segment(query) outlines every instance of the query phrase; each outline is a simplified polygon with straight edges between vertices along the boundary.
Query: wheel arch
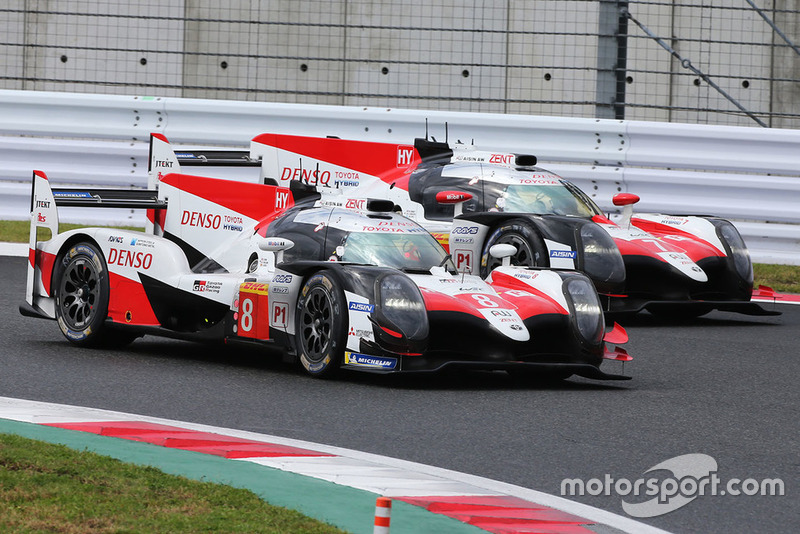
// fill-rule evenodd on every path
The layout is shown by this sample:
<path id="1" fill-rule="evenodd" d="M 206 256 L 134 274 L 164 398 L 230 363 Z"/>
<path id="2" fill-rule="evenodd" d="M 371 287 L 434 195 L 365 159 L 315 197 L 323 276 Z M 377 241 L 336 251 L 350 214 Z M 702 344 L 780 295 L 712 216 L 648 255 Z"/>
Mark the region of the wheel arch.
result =
<path id="1" fill-rule="evenodd" d="M 456 218 L 456 220 L 466 220 L 484 225 L 492 229 L 513 219 L 522 219 L 534 227 L 540 238 L 564 243 L 573 246 L 577 245 L 576 231 L 590 220 L 556 215 L 535 215 L 527 213 L 503 212 L 484 212 L 472 214 L 464 214 Z"/>
<path id="2" fill-rule="evenodd" d="M 374 281 L 383 273 L 397 271 L 391 268 L 369 265 L 356 264 L 328 261 L 300 261 L 278 265 L 279 269 L 301 277 L 303 284 L 316 273 L 323 270 L 328 270 L 334 273 L 344 290 L 361 294 L 366 289 L 374 285 Z"/>
<path id="3" fill-rule="evenodd" d="M 77 231 L 66 238 L 64 242 L 60 246 L 56 254 L 56 264 L 61 261 L 69 249 L 75 245 L 82 242 L 88 242 L 96 247 L 102 258 L 107 270 L 108 270 L 106 257 L 102 248 L 96 239 L 90 234 L 85 232 Z M 50 274 L 50 287 L 53 288 L 56 274 L 58 270 L 57 268 L 53 268 Z"/>

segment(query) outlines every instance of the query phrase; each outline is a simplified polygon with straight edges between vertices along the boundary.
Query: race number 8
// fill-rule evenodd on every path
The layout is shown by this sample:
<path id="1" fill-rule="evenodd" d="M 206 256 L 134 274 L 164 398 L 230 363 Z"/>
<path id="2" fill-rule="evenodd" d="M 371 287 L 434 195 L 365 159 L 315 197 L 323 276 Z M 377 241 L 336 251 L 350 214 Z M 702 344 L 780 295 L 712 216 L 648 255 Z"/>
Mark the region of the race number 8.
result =
<path id="1" fill-rule="evenodd" d="M 499 306 L 496 302 L 486 295 L 482 294 L 473 294 L 472 297 L 482 306 L 486 308 L 495 308 Z"/>
<path id="2" fill-rule="evenodd" d="M 253 325 L 253 310 L 254 306 L 253 301 L 249 298 L 245 298 L 242 302 L 241 308 L 241 312 L 240 325 L 241 329 L 246 332 L 251 332 Z"/>

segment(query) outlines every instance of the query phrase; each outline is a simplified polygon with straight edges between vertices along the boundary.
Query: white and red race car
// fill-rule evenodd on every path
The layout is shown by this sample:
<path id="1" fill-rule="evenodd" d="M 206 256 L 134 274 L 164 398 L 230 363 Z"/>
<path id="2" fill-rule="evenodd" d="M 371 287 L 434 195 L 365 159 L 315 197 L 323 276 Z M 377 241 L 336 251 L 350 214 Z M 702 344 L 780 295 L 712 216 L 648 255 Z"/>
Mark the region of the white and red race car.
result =
<path id="1" fill-rule="evenodd" d="M 285 186 L 298 180 L 316 185 L 327 205 L 358 206 L 366 197 L 391 199 L 402 213 L 430 231 L 450 250 L 459 271 L 486 277 L 500 263 L 488 253 L 493 245 L 505 243 L 515 246 L 512 264 L 583 270 L 594 282 L 608 312 L 635 312 L 645 309 L 655 314 L 695 316 L 717 309 L 756 315 L 774 315 L 750 300 L 753 288 L 752 264 L 743 238 L 729 221 L 716 217 L 632 213 L 637 196 L 626 193 L 616 195 L 612 201 L 623 209 L 621 220 L 613 222 L 577 187 L 547 170 L 535 167 L 535 156 L 484 152 L 462 145 L 455 146 L 419 139 L 412 145 L 273 134 L 263 134 L 253 138 L 249 151 L 183 151 L 174 156 L 164 138 L 154 140 L 154 150 L 172 165 L 224 166 L 232 163 L 257 167 L 261 170 L 249 179 Z"/>
<path id="2" fill-rule="evenodd" d="M 31 207 L 31 236 L 26 299 L 19 309 L 25 315 L 54 319 L 65 337 L 73 344 L 90 347 L 124 345 L 145 334 L 273 347 L 300 364 L 311 375 L 324 377 L 340 367 L 382 373 L 405 371 L 434 371 L 451 365 L 499 369 L 532 377 L 563 378 L 574 374 L 595 379 L 628 379 L 599 369 L 604 360 L 630 361 L 625 351 L 609 345 L 628 341 L 625 332 L 617 325 L 607 333 L 603 313 L 593 283 L 581 272 L 500 266 L 486 279 L 457 272 L 448 254 L 428 232 L 411 220 L 393 212 L 394 203 L 370 199 L 355 209 L 322 205 L 315 189 L 295 181 L 290 188 L 162 172 L 157 191 L 52 189 L 44 172 L 34 171 Z M 152 232 L 138 232 L 109 228 L 87 228 L 58 233 L 58 206 L 143 208 L 150 210 Z M 502 262 L 514 249 L 501 245 L 492 251 Z M 37 229 L 47 227 L 53 238 L 38 242 Z M 154 168 L 165 163 L 153 156 Z"/>

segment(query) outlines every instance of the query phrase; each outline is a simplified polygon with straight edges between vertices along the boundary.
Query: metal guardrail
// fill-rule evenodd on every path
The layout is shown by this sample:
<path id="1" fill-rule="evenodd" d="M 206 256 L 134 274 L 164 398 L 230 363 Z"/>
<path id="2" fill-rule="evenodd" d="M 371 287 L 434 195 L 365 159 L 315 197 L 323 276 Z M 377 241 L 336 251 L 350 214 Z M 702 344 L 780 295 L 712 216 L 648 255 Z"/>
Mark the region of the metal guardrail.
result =
<path id="1" fill-rule="evenodd" d="M 149 132 L 163 132 L 173 143 L 200 146 L 247 146 L 254 135 L 270 132 L 407 143 L 428 133 L 440 141 L 473 143 L 483 149 L 536 154 L 541 165 L 573 181 L 593 197 L 604 210 L 615 211 L 610 199 L 616 192 L 634 192 L 642 198 L 637 211 L 714 214 L 731 219 L 741 231 L 756 261 L 800 264 L 800 131 L 771 129 L 531 116 L 186 99 L 0 90 L 0 212 L 2 218 L 27 219 L 31 170 L 37 168 L 46 171 L 54 185 L 145 187 Z M 110 209 L 63 213 L 62 221 L 69 222 L 144 224 L 144 214 Z"/>

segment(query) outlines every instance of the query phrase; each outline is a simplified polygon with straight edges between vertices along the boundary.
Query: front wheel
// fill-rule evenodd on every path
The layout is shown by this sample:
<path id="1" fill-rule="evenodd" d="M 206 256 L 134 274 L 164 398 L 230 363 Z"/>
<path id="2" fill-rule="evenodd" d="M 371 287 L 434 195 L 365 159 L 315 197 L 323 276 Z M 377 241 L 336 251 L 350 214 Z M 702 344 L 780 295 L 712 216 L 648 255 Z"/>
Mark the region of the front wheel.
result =
<path id="1" fill-rule="evenodd" d="M 303 287 L 296 311 L 296 344 L 300 362 L 308 374 L 317 377 L 329 376 L 335 373 L 341 363 L 345 342 L 347 323 L 347 313 L 344 294 L 335 276 L 329 271 L 321 271 L 310 278 Z"/>
<path id="2" fill-rule="evenodd" d="M 90 347 L 104 345 L 115 337 L 113 332 L 106 328 L 104 323 L 108 313 L 109 291 L 108 272 L 102 254 L 94 244 L 87 242 L 82 242 L 74 245 L 57 260 L 54 276 L 55 315 L 59 326 L 64 336 L 72 343 L 79 346 Z"/>
<path id="3" fill-rule="evenodd" d="M 532 224 L 522 219 L 511 219 L 495 227 L 484 244 L 482 252 L 480 274 L 482 278 L 487 277 L 492 270 L 501 265 L 501 260 L 493 257 L 489 253 L 489 249 L 496 244 L 511 244 L 516 248 L 516 252 L 511 256 L 511 264 L 522 266 L 546 266 L 548 261 L 545 246 Z"/>

